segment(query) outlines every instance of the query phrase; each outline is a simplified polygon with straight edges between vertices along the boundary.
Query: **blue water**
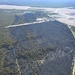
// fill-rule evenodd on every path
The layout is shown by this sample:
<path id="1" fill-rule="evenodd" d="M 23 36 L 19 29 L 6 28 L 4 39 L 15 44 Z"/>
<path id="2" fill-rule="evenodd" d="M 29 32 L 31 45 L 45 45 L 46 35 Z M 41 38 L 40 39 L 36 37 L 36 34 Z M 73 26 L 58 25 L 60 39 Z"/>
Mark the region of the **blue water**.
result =
<path id="1" fill-rule="evenodd" d="M 5 2 L 1 3 L 0 1 L 0 4 L 5 4 L 16 5 L 27 6 L 40 7 L 51 7 L 55 8 L 60 7 L 58 8 L 65 7 L 75 7 L 75 2 L 50 2 L 46 1 L 48 2 L 42 2 L 44 1 L 40 2 L 41 1 L 35 2 L 37 1 L 33 2 L 32 1 L 28 2 L 23 2 L 17 1 L 19 2 L 16 1 L 14 2 Z"/>

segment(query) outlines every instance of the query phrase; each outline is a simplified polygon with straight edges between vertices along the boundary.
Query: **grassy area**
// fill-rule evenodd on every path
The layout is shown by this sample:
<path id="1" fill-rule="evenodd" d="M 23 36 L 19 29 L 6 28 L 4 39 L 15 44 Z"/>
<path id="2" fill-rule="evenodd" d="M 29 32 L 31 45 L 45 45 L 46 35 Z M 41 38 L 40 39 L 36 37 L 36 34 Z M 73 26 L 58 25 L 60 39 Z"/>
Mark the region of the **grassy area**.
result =
<path id="1" fill-rule="evenodd" d="M 10 65 L 12 63 L 9 58 L 8 55 L 10 51 L 11 46 L 13 45 L 13 41 L 11 37 L 10 38 L 9 30 L 7 29 L 5 29 L 5 27 L 11 24 L 14 19 L 14 15 L 12 13 L 8 13 L 4 11 L 6 10 L 0 10 L 0 75 L 9 75 L 14 72 L 12 70 L 8 65 Z M 6 67 L 6 65 L 7 65 L 7 66 Z"/>
<path id="2" fill-rule="evenodd" d="M 73 26 L 71 26 L 72 31 L 75 32 L 75 27 Z"/>

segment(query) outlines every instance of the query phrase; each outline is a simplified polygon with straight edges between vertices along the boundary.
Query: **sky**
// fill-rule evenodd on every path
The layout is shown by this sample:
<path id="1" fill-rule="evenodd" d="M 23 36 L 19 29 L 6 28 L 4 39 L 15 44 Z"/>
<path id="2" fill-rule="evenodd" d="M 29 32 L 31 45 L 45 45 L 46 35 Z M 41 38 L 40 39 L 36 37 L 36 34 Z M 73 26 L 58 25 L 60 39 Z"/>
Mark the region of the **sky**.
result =
<path id="1" fill-rule="evenodd" d="M 75 2 L 75 0 L 0 0 L 1 1 L 15 1 L 19 2 L 17 1 L 23 2 L 21 1 L 26 2 L 30 1 L 29 2 L 33 1 L 37 2 L 38 1 L 43 1 L 47 2 L 45 1 L 52 2 L 73 2 L 71 1 Z"/>
<path id="2" fill-rule="evenodd" d="M 17 5 L 15 4 L 20 5 L 27 5 L 30 6 L 28 5 L 33 6 L 53 6 L 51 5 L 55 6 L 53 5 L 57 6 L 61 5 L 62 6 L 74 6 L 75 4 L 75 0 L 0 0 L 0 4 L 1 2 L 4 3 L 11 4 L 13 4 Z"/>
<path id="3" fill-rule="evenodd" d="M 45 1 L 52 2 L 69 2 L 69 1 L 73 2 L 71 1 L 75 2 L 75 0 L 1 0 L 0 1 L 15 1 L 19 2 L 17 1 L 24 2 L 28 2 L 29 1 L 29 2 L 33 1 L 37 2 L 38 1 L 43 1 L 47 2 Z"/>

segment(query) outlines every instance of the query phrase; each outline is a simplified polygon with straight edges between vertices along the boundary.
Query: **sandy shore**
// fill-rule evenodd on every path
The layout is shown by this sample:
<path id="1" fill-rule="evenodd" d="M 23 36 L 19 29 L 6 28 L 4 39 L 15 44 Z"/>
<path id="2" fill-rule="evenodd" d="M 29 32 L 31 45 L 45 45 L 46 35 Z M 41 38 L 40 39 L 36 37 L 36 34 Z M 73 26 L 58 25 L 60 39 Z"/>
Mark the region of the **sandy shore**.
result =
<path id="1" fill-rule="evenodd" d="M 0 9 L 11 9 L 22 10 L 26 10 L 32 7 L 26 6 L 22 6 L 10 5 L 0 5 Z"/>
<path id="2" fill-rule="evenodd" d="M 0 9 L 10 9 L 23 10 L 33 9 L 34 11 L 35 9 L 39 10 L 39 9 L 49 13 L 53 12 L 58 14 L 60 15 L 57 15 L 61 18 L 55 18 L 57 20 L 68 25 L 70 25 L 75 26 L 75 9 L 67 7 L 63 8 L 44 8 L 38 7 L 40 8 L 36 7 L 25 6 L 21 6 L 9 5 L 0 5 Z M 61 16 L 62 17 L 60 17 L 60 16 Z"/>

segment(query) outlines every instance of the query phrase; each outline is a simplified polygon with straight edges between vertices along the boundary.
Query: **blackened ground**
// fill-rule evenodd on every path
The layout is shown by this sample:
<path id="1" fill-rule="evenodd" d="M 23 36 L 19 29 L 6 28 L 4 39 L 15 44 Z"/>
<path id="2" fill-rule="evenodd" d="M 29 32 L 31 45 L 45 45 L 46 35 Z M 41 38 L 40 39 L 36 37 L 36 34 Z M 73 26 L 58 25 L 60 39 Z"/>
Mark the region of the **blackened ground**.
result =
<path id="1" fill-rule="evenodd" d="M 16 42 L 15 46 L 16 46 L 15 50 L 19 65 L 20 65 L 22 73 L 22 75 L 70 75 L 72 64 L 72 56 L 75 48 L 74 45 L 74 38 L 70 30 L 67 26 L 67 25 L 64 24 L 60 22 L 56 21 L 48 21 L 50 22 L 46 22 L 37 24 L 28 25 L 24 26 L 12 27 L 9 28 L 10 34 L 15 41 Z"/>

